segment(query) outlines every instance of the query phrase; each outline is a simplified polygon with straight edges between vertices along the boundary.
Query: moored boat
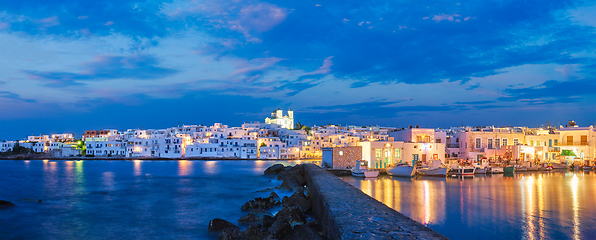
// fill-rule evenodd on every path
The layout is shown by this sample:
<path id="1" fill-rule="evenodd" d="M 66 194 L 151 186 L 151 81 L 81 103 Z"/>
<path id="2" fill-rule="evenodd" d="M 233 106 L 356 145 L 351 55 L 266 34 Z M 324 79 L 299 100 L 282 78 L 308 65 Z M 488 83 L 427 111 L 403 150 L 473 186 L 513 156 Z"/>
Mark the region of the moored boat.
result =
<path id="1" fill-rule="evenodd" d="M 386 168 L 386 173 L 391 176 L 402 177 L 413 177 L 416 173 L 416 167 L 405 164 L 401 164 L 401 165 L 390 166 Z"/>
<path id="2" fill-rule="evenodd" d="M 460 167 L 452 169 L 451 168 L 450 174 L 452 174 L 460 176 L 473 176 L 475 171 L 475 168 L 466 166 L 462 167 Z"/>
<path id="3" fill-rule="evenodd" d="M 357 163 L 355 167 L 351 169 L 352 176 L 357 177 L 371 178 L 375 178 L 378 177 L 379 173 L 379 171 L 372 171 L 368 169 L 364 168 L 361 168 L 361 162 L 359 161 L 357 161 Z"/>
<path id="4" fill-rule="evenodd" d="M 527 171 L 527 167 L 519 166 L 520 167 L 515 167 L 515 172 L 525 172 Z"/>
<path id="5" fill-rule="evenodd" d="M 504 167 L 503 169 L 504 173 L 514 173 L 515 169 L 513 166 L 508 166 L 510 167 Z"/>
<path id="6" fill-rule="evenodd" d="M 556 163 L 552 163 L 551 165 L 553 169 L 566 169 L 568 168 L 566 164 Z"/>
<path id="7" fill-rule="evenodd" d="M 584 165 L 583 168 L 584 171 L 590 171 L 594 168 L 592 166 Z"/>
<path id="8" fill-rule="evenodd" d="M 504 173 L 503 168 L 501 167 L 492 166 L 487 169 L 487 173 L 496 174 Z"/>
<path id="9" fill-rule="evenodd" d="M 421 175 L 430 176 L 436 176 L 443 177 L 447 175 L 447 168 L 439 168 L 431 169 L 427 168 L 425 169 L 418 169 L 418 171 Z"/>
<path id="10" fill-rule="evenodd" d="M 527 167 L 527 171 L 538 171 L 539 169 L 539 167 L 535 165 L 536 166 L 533 166 Z"/>
<path id="11" fill-rule="evenodd" d="M 481 168 L 477 167 L 474 172 L 474 174 L 486 174 L 487 172 L 487 168 Z"/>

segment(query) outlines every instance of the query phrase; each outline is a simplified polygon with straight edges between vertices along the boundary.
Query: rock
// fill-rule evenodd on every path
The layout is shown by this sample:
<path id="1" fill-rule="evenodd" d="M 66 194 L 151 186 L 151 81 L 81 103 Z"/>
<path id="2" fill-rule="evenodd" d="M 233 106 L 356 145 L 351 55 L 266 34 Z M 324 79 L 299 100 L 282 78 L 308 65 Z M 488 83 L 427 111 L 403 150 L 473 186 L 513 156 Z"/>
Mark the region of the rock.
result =
<path id="1" fill-rule="evenodd" d="M 281 220 L 285 220 L 286 221 L 293 226 L 298 224 L 302 224 L 306 223 L 306 219 L 304 214 L 301 209 L 297 206 L 292 205 L 294 206 L 287 206 L 282 208 L 274 217 L 276 222 Z"/>
<path id="2" fill-rule="evenodd" d="M 232 223 L 222 219 L 217 218 L 215 219 L 214 219 L 209 222 L 208 231 L 213 232 L 223 231 L 223 230 L 231 228 L 236 229 L 240 229 L 240 228 Z"/>
<path id="3" fill-rule="evenodd" d="M 271 192 L 269 197 L 273 199 L 274 201 L 279 202 L 281 200 L 279 196 L 274 192 Z"/>
<path id="4" fill-rule="evenodd" d="M 305 212 L 311 209 L 311 205 L 310 200 L 306 197 L 302 191 L 298 191 L 289 197 L 284 197 L 282 201 L 284 205 L 284 207 L 289 206 L 295 205 L 299 206 L 302 211 Z"/>
<path id="5" fill-rule="evenodd" d="M 284 165 L 280 164 L 274 164 L 265 170 L 264 173 L 266 175 L 273 175 L 278 174 L 283 171 L 284 171 L 285 168 Z"/>
<path id="6" fill-rule="evenodd" d="M 8 201 L 0 200 L 0 209 L 3 209 L 12 207 L 16 206 L 16 205 Z"/>
<path id="7" fill-rule="evenodd" d="M 302 188 L 306 183 L 306 178 L 305 180 L 304 174 L 303 165 L 297 165 L 292 168 L 285 171 L 279 174 L 277 178 L 279 180 L 283 180 L 282 184 L 281 184 L 280 188 L 288 190 L 292 190 L 295 191 Z"/>
<path id="8" fill-rule="evenodd" d="M 278 195 L 274 193 L 269 196 L 271 197 L 263 198 L 256 198 L 246 203 L 241 206 L 241 210 L 262 209 L 267 209 L 277 205 L 280 204 Z"/>
<path id="9" fill-rule="evenodd" d="M 268 230 L 269 236 L 269 238 L 282 239 L 283 239 L 292 232 L 292 227 L 288 221 L 283 219 L 278 219 L 278 220 L 274 222 Z"/>
<path id="10" fill-rule="evenodd" d="M 255 224 L 246 228 L 243 232 L 244 234 L 247 238 L 247 240 L 259 240 L 264 239 L 267 237 L 268 233 L 268 229 L 262 226 L 264 225 L 260 224 Z"/>
<path id="11" fill-rule="evenodd" d="M 319 234 L 317 229 L 310 226 L 306 224 L 300 224 L 302 225 L 297 225 L 293 228 L 291 233 L 284 239 L 289 240 L 301 240 L 305 239 L 314 240 L 322 240 L 327 239 Z"/>
<path id="12" fill-rule="evenodd" d="M 263 218 L 263 223 L 263 227 L 268 228 L 272 225 L 275 221 L 274 217 L 266 215 L 264 215 Z"/>
<path id="13" fill-rule="evenodd" d="M 260 216 L 250 213 L 240 218 L 238 221 L 239 224 L 243 224 L 258 223 L 263 221 L 263 216 Z"/>
<path id="14" fill-rule="evenodd" d="M 218 240 L 245 240 L 247 239 L 243 232 L 238 229 L 234 228 L 226 228 L 228 229 L 224 229 L 220 235 L 218 236 Z"/>

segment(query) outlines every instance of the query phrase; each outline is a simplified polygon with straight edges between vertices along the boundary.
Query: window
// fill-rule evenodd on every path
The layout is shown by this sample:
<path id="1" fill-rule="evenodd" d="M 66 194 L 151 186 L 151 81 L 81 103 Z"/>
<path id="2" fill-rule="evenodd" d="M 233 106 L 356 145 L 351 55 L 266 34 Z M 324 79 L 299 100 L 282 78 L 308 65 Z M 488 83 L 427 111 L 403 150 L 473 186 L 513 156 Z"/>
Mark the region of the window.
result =
<path id="1" fill-rule="evenodd" d="M 581 135 L 580 138 L 581 143 L 587 143 L 587 135 Z"/>
<path id="2" fill-rule="evenodd" d="M 397 158 L 401 158 L 401 149 L 394 149 L 394 157 Z"/>
<path id="3" fill-rule="evenodd" d="M 489 149 L 493 149 L 493 139 L 488 139 L 488 144 L 487 148 Z"/>
<path id="4" fill-rule="evenodd" d="M 381 149 L 375 149 L 375 154 L 376 158 L 381 158 Z"/>
<path id="5" fill-rule="evenodd" d="M 519 139 L 518 138 L 514 138 L 513 141 L 513 145 L 518 145 L 519 143 Z"/>
<path id="6" fill-rule="evenodd" d="M 553 143 L 551 138 L 550 140 L 549 138 L 549 147 L 552 147 L 552 143 Z"/>
<path id="7" fill-rule="evenodd" d="M 481 138 L 476 138 L 475 141 L 475 148 L 481 148 Z"/>
<path id="8" fill-rule="evenodd" d="M 508 144 L 508 139 L 504 138 L 502 140 L 502 146 L 507 146 Z"/>
<path id="9" fill-rule="evenodd" d="M 339 151 L 339 155 L 342 156 L 343 156 L 343 151 Z"/>
<path id="10" fill-rule="evenodd" d="M 501 148 L 500 141 L 502 139 L 498 139 L 498 138 L 494 140 L 495 142 L 495 147 L 496 149 L 500 149 Z"/>
<path id="11" fill-rule="evenodd" d="M 567 141 L 568 143 L 572 143 L 573 141 L 573 136 L 567 136 Z"/>
<path id="12" fill-rule="evenodd" d="M 558 141 L 556 138 L 554 141 L 554 145 L 557 146 L 558 146 Z"/>
<path id="13" fill-rule="evenodd" d="M 435 143 L 441 143 L 441 139 L 437 139 L 436 138 Z"/>
<path id="14" fill-rule="evenodd" d="M 534 141 L 532 140 L 530 140 L 529 143 L 530 146 L 534 146 Z"/>

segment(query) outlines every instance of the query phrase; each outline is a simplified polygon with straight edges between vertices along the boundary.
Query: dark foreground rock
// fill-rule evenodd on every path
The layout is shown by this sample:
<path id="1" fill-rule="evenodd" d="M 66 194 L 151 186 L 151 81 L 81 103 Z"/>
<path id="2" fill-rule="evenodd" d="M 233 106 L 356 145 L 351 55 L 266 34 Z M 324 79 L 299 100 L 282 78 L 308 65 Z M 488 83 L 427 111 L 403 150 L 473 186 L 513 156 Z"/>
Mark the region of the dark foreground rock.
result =
<path id="1" fill-rule="evenodd" d="M 264 173 L 266 175 L 274 175 L 279 174 L 279 173 L 284 171 L 285 168 L 284 165 L 280 164 L 275 164 L 265 170 Z"/>
<path id="2" fill-rule="evenodd" d="M 304 187 L 306 183 L 306 179 L 304 176 L 304 170 L 303 165 L 297 165 L 290 168 L 286 168 L 283 172 L 279 173 L 277 177 L 278 180 L 283 180 L 279 188 L 292 191 L 299 191 Z"/>
<path id="3" fill-rule="evenodd" d="M 244 233 L 238 229 L 232 228 L 226 228 L 228 229 L 224 229 L 220 235 L 218 236 L 218 240 L 245 240 L 247 239 Z"/>
<path id="4" fill-rule="evenodd" d="M 3 209 L 13 207 L 16 205 L 8 201 L 0 200 L 0 209 Z"/>
<path id="5" fill-rule="evenodd" d="M 265 198 L 255 198 L 254 200 L 250 200 L 250 201 L 241 206 L 241 210 L 262 209 L 268 209 L 280 204 L 280 199 L 278 195 L 274 192 L 272 192 L 269 197 Z"/>
<path id="6" fill-rule="evenodd" d="M 289 206 L 295 205 L 300 207 L 303 212 L 307 212 L 311 209 L 311 205 L 310 201 L 302 191 L 298 191 L 289 197 L 284 197 L 282 200 L 284 207 Z"/>
<path id="7" fill-rule="evenodd" d="M 222 231 L 228 229 L 240 229 L 240 228 L 232 223 L 222 219 L 217 218 L 215 219 L 214 219 L 209 222 L 208 231 L 213 232 L 217 232 Z"/>
<path id="8" fill-rule="evenodd" d="M 327 239 L 321 235 L 320 234 L 321 230 L 319 225 L 315 223 L 310 224 L 310 223 L 307 224 L 303 224 L 294 226 L 291 233 L 284 239 L 287 240 L 302 240 L 306 239 L 311 240 L 322 240 Z"/>
<path id="9" fill-rule="evenodd" d="M 268 235 L 268 229 L 261 224 L 255 224 L 248 227 L 244 230 L 244 234 L 247 238 L 247 240 L 258 240 L 265 239 Z"/>

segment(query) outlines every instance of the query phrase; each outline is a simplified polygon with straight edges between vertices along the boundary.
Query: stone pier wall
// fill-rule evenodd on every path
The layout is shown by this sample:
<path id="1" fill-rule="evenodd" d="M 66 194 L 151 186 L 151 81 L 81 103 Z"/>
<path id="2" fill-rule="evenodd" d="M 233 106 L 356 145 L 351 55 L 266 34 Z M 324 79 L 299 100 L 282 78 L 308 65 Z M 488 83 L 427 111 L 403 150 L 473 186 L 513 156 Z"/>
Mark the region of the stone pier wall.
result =
<path id="1" fill-rule="evenodd" d="M 448 239 L 429 228 L 392 209 L 330 173 L 313 164 L 305 164 L 305 173 L 311 200 L 313 204 L 313 212 L 317 221 L 321 223 L 325 236 L 331 239 Z"/>

